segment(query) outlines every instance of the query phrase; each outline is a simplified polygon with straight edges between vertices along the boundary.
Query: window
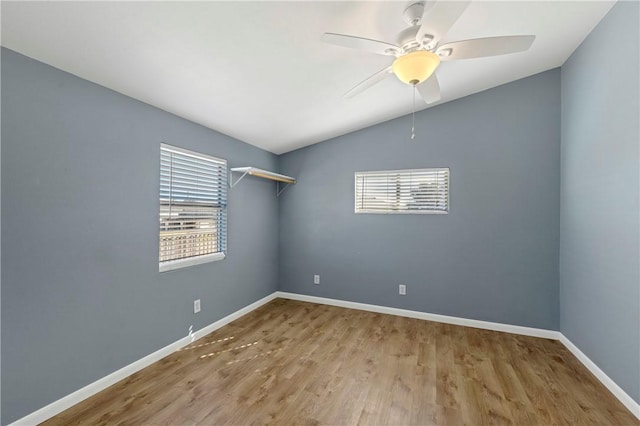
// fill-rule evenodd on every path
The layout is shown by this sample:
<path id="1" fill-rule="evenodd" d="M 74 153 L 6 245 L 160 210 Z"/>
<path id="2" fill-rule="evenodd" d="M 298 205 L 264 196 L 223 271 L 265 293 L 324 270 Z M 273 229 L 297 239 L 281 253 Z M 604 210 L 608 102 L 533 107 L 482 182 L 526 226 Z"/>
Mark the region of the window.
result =
<path id="1" fill-rule="evenodd" d="M 227 224 L 226 220 L 227 200 L 227 162 L 223 160 L 161 143 L 160 180 L 159 245 L 159 271 L 165 271 L 225 258 Z"/>
<path id="2" fill-rule="evenodd" d="M 424 169 L 360 172 L 355 172 L 355 213 L 374 213 L 447 214 L 449 209 L 449 168 L 436 168 L 434 169 Z"/>

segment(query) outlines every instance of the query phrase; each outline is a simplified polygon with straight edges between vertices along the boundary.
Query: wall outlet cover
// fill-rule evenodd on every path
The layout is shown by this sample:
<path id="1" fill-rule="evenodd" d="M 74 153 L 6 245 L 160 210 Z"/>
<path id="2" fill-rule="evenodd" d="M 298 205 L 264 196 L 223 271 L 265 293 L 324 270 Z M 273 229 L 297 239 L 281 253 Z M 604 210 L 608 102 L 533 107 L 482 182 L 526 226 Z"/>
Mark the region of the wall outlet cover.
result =
<path id="1" fill-rule="evenodd" d="M 194 313 L 197 313 L 201 311 L 201 304 L 200 299 L 196 299 L 198 300 L 194 300 Z"/>
<path id="2" fill-rule="evenodd" d="M 314 284 L 318 285 L 319 283 L 320 285 L 320 276 L 318 275 L 314 275 Z"/>
<path id="3" fill-rule="evenodd" d="M 400 284 L 399 287 L 399 294 L 402 295 L 406 295 L 406 285 L 402 284 Z"/>

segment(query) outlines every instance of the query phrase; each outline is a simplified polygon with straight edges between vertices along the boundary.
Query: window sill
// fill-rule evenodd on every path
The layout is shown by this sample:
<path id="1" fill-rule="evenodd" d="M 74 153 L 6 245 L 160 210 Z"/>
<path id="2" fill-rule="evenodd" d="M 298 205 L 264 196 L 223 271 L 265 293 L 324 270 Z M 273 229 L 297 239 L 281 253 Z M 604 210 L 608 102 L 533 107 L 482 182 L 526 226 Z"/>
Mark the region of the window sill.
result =
<path id="1" fill-rule="evenodd" d="M 221 260 L 225 259 L 225 254 L 221 252 L 217 253 L 206 255 L 196 257 L 165 262 L 159 264 L 159 272 L 164 272 L 183 268 L 200 264 Z"/>
<path id="2" fill-rule="evenodd" d="M 411 215 L 418 214 L 426 214 L 445 215 L 449 213 L 448 211 L 428 210 L 401 210 L 391 211 L 369 210 L 355 210 L 355 214 L 397 214 L 407 214 Z"/>

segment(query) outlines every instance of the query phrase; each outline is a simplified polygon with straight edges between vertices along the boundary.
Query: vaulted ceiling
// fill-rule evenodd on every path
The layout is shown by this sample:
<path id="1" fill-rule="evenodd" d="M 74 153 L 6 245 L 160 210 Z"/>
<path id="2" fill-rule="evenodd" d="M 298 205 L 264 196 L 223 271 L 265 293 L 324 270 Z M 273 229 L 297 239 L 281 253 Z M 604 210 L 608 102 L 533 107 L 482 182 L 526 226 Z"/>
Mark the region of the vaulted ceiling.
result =
<path id="1" fill-rule="evenodd" d="M 412 109 L 412 89 L 395 78 L 388 78 L 355 98 L 344 99 L 343 94 L 356 84 L 391 63 L 393 58 L 321 43 L 323 32 L 345 33 L 392 42 L 406 26 L 401 13 L 411 2 L 183 2 L 10 2 L 2 1 L 2 45 L 53 66 L 274 153 L 283 153 L 409 113 Z M 444 41 L 503 35 L 535 34 L 537 38 L 529 51 L 505 56 L 442 63 L 437 72 L 444 102 L 458 98 L 559 66 L 564 62 L 613 5 L 612 1 L 505 1 L 491 2 L 475 0 L 452 27 Z M 428 107 L 421 101 L 419 109 Z"/>

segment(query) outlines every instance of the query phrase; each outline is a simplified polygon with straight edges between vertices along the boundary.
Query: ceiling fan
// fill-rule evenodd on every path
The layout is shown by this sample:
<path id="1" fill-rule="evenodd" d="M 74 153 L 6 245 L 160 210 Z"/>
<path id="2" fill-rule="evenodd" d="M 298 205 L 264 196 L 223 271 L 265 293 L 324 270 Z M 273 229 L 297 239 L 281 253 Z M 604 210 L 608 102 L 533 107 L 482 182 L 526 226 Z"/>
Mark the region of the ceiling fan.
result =
<path id="1" fill-rule="evenodd" d="M 534 35 L 505 36 L 482 38 L 442 43 L 448 31 L 468 7 L 470 0 L 464 1 L 421 1 L 410 4 L 402 13 L 409 27 L 399 33 L 396 44 L 356 36 L 332 33 L 324 33 L 322 40 L 327 43 L 394 57 L 393 64 L 375 73 L 345 93 L 344 97 L 349 98 L 360 93 L 394 73 L 400 81 L 415 87 L 426 103 L 434 103 L 441 99 L 439 84 L 435 72 L 441 61 L 486 57 L 527 51 L 535 39 Z"/>

